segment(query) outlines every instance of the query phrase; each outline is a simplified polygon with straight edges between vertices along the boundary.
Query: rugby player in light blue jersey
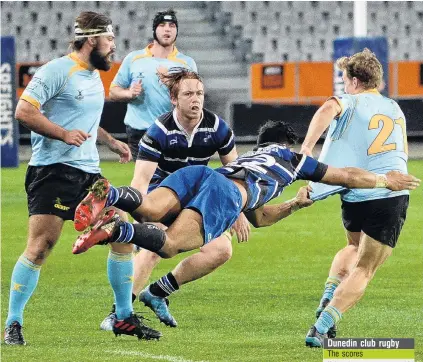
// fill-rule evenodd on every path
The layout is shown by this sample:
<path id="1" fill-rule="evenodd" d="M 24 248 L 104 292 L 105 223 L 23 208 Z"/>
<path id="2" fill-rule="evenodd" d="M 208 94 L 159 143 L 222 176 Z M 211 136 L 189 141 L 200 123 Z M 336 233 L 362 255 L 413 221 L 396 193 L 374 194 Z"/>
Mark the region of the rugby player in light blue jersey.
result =
<path id="1" fill-rule="evenodd" d="M 233 161 L 238 157 L 236 150 L 233 131 L 223 119 L 203 107 L 204 101 L 204 85 L 198 73 L 180 67 L 167 74 L 161 74 L 161 80 L 169 89 L 174 110 L 159 116 L 140 141 L 134 176 L 131 185 L 139 190 L 143 195 L 156 189 L 165 178 L 176 170 L 192 165 L 207 165 L 212 155 L 217 152 L 223 165 Z M 200 249 L 198 253 L 192 255 L 183 260 L 170 272 L 142 291 L 153 269 L 161 259 L 157 254 L 142 248 L 135 258 L 135 266 L 139 265 L 134 274 L 133 300 L 139 295 L 139 300 L 151 308 L 162 322 L 176 328 L 177 322 L 170 313 L 167 303 L 169 295 L 179 289 L 182 285 L 207 275 L 230 259 L 232 252 L 231 236 L 223 235 Z M 240 242 L 248 240 L 250 226 L 242 213 L 233 227 Z M 104 330 L 111 330 L 115 318 L 114 307 L 111 312 L 102 322 L 100 328 Z"/>
<path id="2" fill-rule="evenodd" d="M 41 267 L 59 238 L 65 221 L 74 219 L 75 206 L 88 194 L 87 189 L 97 180 L 101 178 L 96 141 L 104 142 L 111 150 L 120 155 L 121 162 L 128 162 L 131 158 L 129 146 L 115 139 L 99 126 L 104 103 L 104 89 L 97 69 L 108 71 L 111 65 L 110 57 L 115 50 L 114 37 L 111 18 L 94 12 L 82 12 L 77 18 L 75 24 L 75 37 L 72 45 L 74 52 L 69 55 L 51 61 L 40 68 L 26 88 L 17 106 L 16 117 L 19 121 L 31 130 L 32 154 L 27 171 L 25 185 L 27 194 L 29 215 L 29 234 L 26 249 L 17 262 L 12 273 L 8 316 L 6 320 L 5 343 L 12 345 L 24 345 L 25 341 L 22 332 L 24 308 L 37 286 Z M 117 304 L 118 324 L 124 322 L 132 327 L 130 332 L 120 330 L 119 325 L 114 329 L 115 333 L 123 333 L 136 335 L 140 338 L 159 338 L 161 334 L 143 325 L 133 313 L 131 299 L 132 281 L 130 277 L 133 273 L 132 249 L 114 243 L 109 255 L 108 266 L 109 279 L 115 294 Z"/>
<path id="3" fill-rule="evenodd" d="M 342 71 L 346 94 L 331 98 L 321 107 L 313 118 L 302 147 L 302 152 L 310 155 L 315 144 L 327 127 L 330 126 L 319 160 L 335 167 L 359 167 L 372 172 L 384 174 L 390 171 L 398 171 L 407 175 L 407 162 L 408 158 L 406 124 L 404 114 L 396 102 L 381 95 L 377 90 L 381 84 L 383 73 L 382 67 L 375 55 L 370 50 L 366 49 L 349 57 L 340 58 L 337 63 Z M 332 194 L 340 193 L 342 202 L 342 216 L 347 238 L 347 245 L 337 253 L 332 263 L 319 306 L 316 312 L 317 322 L 311 328 L 306 338 L 306 345 L 312 347 L 321 347 L 322 338 L 326 335 L 332 339 L 336 334 L 336 324 L 344 313 L 358 302 L 378 268 L 391 254 L 396 244 L 406 217 L 409 199 L 409 190 L 372 189 L 354 190 L 311 183 L 312 190 L 311 199 L 316 200 L 322 199 Z"/>
<path id="4" fill-rule="evenodd" d="M 231 227 L 241 212 L 245 212 L 247 217 L 255 227 L 269 226 L 288 216 L 300 208 L 311 205 L 313 201 L 308 198 L 307 187 L 301 188 L 296 198 L 278 205 L 265 205 L 271 200 L 280 195 L 285 187 L 298 180 L 309 180 L 353 188 L 365 188 L 386 187 L 393 190 L 415 189 L 421 181 L 411 176 L 392 171 L 385 175 L 380 175 L 357 168 L 335 168 L 319 162 L 308 156 L 292 152 L 288 147 L 296 138 L 291 128 L 283 122 L 268 121 L 260 130 L 257 149 L 246 154 L 225 166 L 214 170 L 202 165 L 185 167 L 169 175 L 157 188 L 147 195 L 142 195 L 137 189 L 127 186 L 115 188 L 105 179 L 97 181 L 90 193 L 91 213 L 86 215 L 95 223 L 93 228 L 89 233 L 80 236 L 74 244 L 73 253 L 78 254 L 97 244 L 113 242 L 132 243 L 157 253 L 162 257 L 170 258 L 182 252 L 191 250 L 205 245 Z M 97 210 L 112 205 L 129 213 L 141 223 L 135 224 L 121 221 L 113 209 L 107 209 L 102 212 Z M 164 221 L 176 217 L 175 221 L 165 231 L 147 221 Z"/>
<path id="5" fill-rule="evenodd" d="M 168 10 L 156 14 L 153 20 L 153 43 L 147 45 L 144 49 L 131 52 L 124 59 L 110 87 L 110 100 L 128 102 L 127 110 L 124 121 L 133 158 L 135 161 L 138 153 L 138 144 L 142 136 L 151 124 L 152 125 L 158 116 L 172 110 L 172 106 L 168 89 L 160 81 L 158 73 L 167 73 L 172 67 L 184 67 L 196 72 L 197 66 L 193 59 L 179 52 L 175 45 L 178 32 L 178 22 L 174 10 Z"/>

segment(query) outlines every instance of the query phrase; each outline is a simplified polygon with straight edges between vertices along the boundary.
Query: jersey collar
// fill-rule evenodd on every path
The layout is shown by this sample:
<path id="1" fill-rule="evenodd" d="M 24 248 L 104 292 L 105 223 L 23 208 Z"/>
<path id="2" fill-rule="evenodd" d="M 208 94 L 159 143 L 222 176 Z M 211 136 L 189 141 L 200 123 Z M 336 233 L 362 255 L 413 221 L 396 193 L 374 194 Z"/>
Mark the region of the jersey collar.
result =
<path id="1" fill-rule="evenodd" d="M 79 58 L 75 52 L 73 52 L 69 54 L 69 57 L 74 61 L 81 67 L 85 69 L 89 70 L 89 64 L 83 61 Z"/>
<path id="2" fill-rule="evenodd" d="M 204 109 L 202 112 L 200 119 L 198 123 L 194 128 L 190 136 L 184 128 L 180 123 L 177 118 L 177 116 L 176 107 L 173 111 L 173 118 L 175 122 L 175 123 L 179 129 L 186 137 L 188 141 L 188 147 L 190 147 L 191 146 L 195 135 L 198 129 L 204 118 Z"/>
<path id="3" fill-rule="evenodd" d="M 146 55 L 146 56 L 153 57 L 153 53 L 152 55 L 151 49 L 154 44 L 155 43 L 150 43 L 150 45 L 149 43 L 145 49 Z M 173 47 L 173 51 L 168 55 L 167 59 L 171 59 L 173 58 L 177 55 L 178 51 L 175 45 Z"/>
<path id="4" fill-rule="evenodd" d="M 371 89 L 369 89 L 362 92 L 363 93 L 370 93 L 380 95 L 379 91 L 375 88 Z"/>

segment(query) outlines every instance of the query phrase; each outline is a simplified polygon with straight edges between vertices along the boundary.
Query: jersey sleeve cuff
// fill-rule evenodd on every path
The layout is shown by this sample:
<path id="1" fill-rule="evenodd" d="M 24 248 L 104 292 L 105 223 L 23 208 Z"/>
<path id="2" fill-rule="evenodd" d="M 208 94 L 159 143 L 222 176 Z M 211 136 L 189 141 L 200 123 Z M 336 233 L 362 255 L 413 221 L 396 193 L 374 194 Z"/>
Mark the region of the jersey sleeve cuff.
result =
<path id="1" fill-rule="evenodd" d="M 311 178 L 310 176 L 310 180 L 316 182 L 320 182 L 326 173 L 328 168 L 328 165 L 320 162 L 318 162 L 317 166 L 312 176 Z"/>
<path id="2" fill-rule="evenodd" d="M 41 107 L 41 103 L 32 97 L 24 94 L 24 95 L 21 96 L 20 99 L 25 101 L 31 104 L 39 110 Z"/>

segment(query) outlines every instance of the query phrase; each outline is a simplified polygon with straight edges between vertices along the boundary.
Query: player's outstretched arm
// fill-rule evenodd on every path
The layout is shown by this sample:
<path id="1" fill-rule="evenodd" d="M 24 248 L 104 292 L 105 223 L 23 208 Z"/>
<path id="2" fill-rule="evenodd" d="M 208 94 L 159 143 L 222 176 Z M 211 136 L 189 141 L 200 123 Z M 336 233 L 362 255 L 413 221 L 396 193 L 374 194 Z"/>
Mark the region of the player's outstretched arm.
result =
<path id="1" fill-rule="evenodd" d="M 412 175 L 408 175 L 395 171 L 391 171 L 384 175 L 377 174 L 366 171 L 362 169 L 352 167 L 342 168 L 337 168 L 329 166 L 325 174 L 320 182 L 331 185 L 339 185 L 351 188 L 387 188 L 394 191 L 408 190 L 412 190 L 418 187 L 421 181 Z"/>
<path id="2" fill-rule="evenodd" d="M 24 100 L 19 100 L 15 113 L 15 118 L 23 125 L 32 131 L 46 137 L 62 141 L 69 145 L 79 146 L 91 136 L 87 133 L 81 130 L 67 130 L 52 122 L 43 115 L 35 106 Z"/>
<path id="3" fill-rule="evenodd" d="M 295 198 L 287 201 L 280 204 L 272 205 L 265 205 L 255 210 L 245 213 L 247 218 L 253 226 L 257 228 L 260 227 L 270 226 L 284 218 L 285 218 L 302 208 L 310 206 L 313 204 L 313 201 L 309 199 L 309 194 L 308 196 L 309 189 L 308 185 L 300 188 Z"/>

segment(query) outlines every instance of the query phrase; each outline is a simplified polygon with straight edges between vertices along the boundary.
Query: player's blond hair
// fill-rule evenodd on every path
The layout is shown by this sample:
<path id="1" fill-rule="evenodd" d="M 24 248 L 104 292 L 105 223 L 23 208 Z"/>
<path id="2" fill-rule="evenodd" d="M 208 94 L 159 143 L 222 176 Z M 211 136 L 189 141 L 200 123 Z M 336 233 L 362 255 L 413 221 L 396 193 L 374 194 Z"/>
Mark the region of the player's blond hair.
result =
<path id="1" fill-rule="evenodd" d="M 202 83 L 203 83 L 202 79 L 198 73 L 182 67 L 175 67 L 170 69 L 170 71 L 166 73 L 157 73 L 161 82 L 169 89 L 170 95 L 172 99 L 177 99 L 178 97 L 181 82 L 186 79 L 195 79 Z"/>
<path id="2" fill-rule="evenodd" d="M 383 70 L 381 64 L 374 53 L 366 47 L 362 52 L 359 52 L 349 57 L 342 57 L 337 60 L 336 64 L 342 71 L 345 70 L 347 75 L 351 80 L 354 76 L 360 81 L 364 89 L 378 88 L 382 82 L 383 76 Z"/>

